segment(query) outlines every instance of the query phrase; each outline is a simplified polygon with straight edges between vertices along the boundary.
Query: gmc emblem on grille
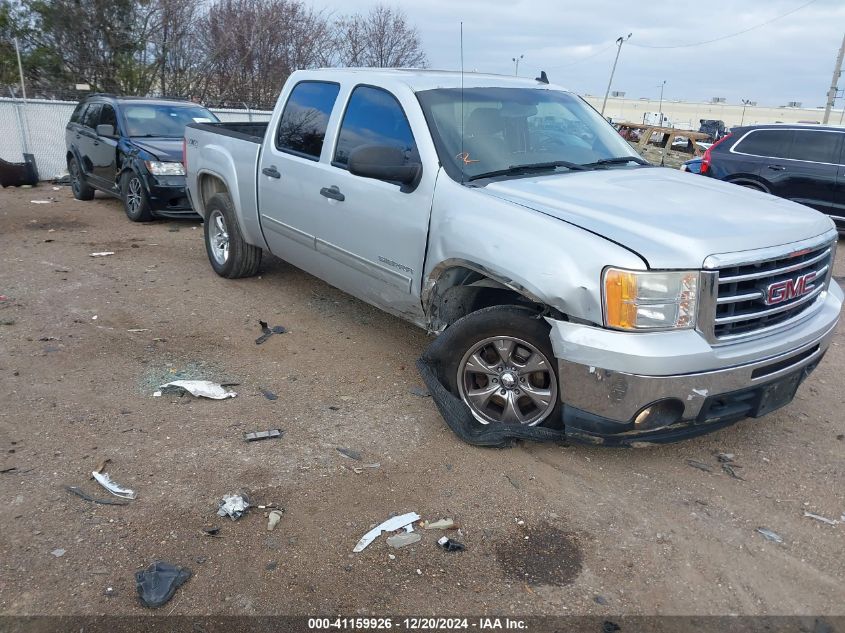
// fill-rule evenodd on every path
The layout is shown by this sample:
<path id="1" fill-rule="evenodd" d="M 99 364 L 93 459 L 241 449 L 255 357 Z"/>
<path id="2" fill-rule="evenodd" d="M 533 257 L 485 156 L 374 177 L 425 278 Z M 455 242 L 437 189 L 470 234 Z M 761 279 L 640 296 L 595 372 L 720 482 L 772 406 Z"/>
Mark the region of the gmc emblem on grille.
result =
<path id="1" fill-rule="evenodd" d="M 790 279 L 770 284 L 765 290 L 765 303 L 770 306 L 794 299 L 810 293 L 816 287 L 813 283 L 816 277 L 816 272 L 814 271 L 800 276 L 794 279 Z"/>

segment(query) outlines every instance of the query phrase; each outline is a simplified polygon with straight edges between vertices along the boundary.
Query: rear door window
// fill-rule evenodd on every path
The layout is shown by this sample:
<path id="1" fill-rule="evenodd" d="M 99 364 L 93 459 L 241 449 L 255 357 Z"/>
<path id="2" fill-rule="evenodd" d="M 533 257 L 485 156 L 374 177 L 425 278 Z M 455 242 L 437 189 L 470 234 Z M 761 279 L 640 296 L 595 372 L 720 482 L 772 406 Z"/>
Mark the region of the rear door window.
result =
<path id="1" fill-rule="evenodd" d="M 81 124 L 85 127 L 93 129 L 95 128 L 99 121 L 100 113 L 103 105 L 96 103 L 98 104 L 90 104 L 82 117 Z"/>
<path id="2" fill-rule="evenodd" d="M 326 82 L 302 81 L 294 87 L 288 99 L 281 117 L 276 136 L 275 144 L 277 149 L 318 161 L 321 152 L 329 119 L 340 88 L 339 84 Z"/>
<path id="3" fill-rule="evenodd" d="M 815 130 L 795 130 L 789 158 L 796 160 L 833 164 L 838 164 L 840 155 L 842 134 L 835 132 L 830 132 Z"/>
<path id="4" fill-rule="evenodd" d="M 81 123 L 82 116 L 85 109 L 88 104 L 86 103 L 79 103 L 76 107 L 71 115 L 70 122 L 78 124 Z"/>
<path id="5" fill-rule="evenodd" d="M 737 144 L 733 151 L 741 153 L 764 157 L 782 158 L 789 159 L 794 134 L 794 130 L 770 130 L 756 130 L 751 132 Z"/>
<path id="6" fill-rule="evenodd" d="M 365 145 L 378 145 L 394 147 L 404 151 L 407 159 L 417 159 L 418 155 L 416 144 L 409 123 L 401 106 L 395 97 L 385 90 L 368 86 L 359 86 L 354 89 L 348 103 L 339 134 L 333 161 L 335 165 L 346 168 L 348 162 L 349 154 L 358 147 Z"/>

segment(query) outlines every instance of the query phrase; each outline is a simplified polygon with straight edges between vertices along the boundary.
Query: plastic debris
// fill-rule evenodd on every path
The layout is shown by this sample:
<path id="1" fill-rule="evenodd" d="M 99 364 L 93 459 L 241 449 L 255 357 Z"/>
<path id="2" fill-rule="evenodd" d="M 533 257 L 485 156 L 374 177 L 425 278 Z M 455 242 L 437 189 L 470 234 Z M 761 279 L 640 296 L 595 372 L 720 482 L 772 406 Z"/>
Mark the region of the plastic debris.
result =
<path id="1" fill-rule="evenodd" d="M 133 329 L 128 329 L 127 332 L 132 333 L 137 333 L 148 332 L 151 330 L 147 328 L 131 328 Z"/>
<path id="2" fill-rule="evenodd" d="M 52 555 L 58 558 L 63 556 L 66 552 L 66 550 L 61 548 L 58 548 L 51 551 Z"/>
<path id="3" fill-rule="evenodd" d="M 708 472 L 712 472 L 711 468 L 708 464 L 695 460 L 691 459 L 687 459 L 686 462 L 688 465 L 703 471 Z"/>
<path id="4" fill-rule="evenodd" d="M 737 474 L 734 469 L 742 467 L 738 465 L 726 463 L 721 463 L 721 469 L 733 478 L 740 480 L 745 480 Z"/>
<path id="5" fill-rule="evenodd" d="M 395 548 L 400 548 L 419 542 L 422 537 L 419 533 L 411 532 L 406 532 L 404 533 L 396 534 L 391 536 L 386 539 L 388 546 Z"/>
<path id="6" fill-rule="evenodd" d="M 271 391 L 265 389 L 261 389 L 262 394 L 266 397 L 265 398 L 271 401 L 274 401 L 278 399 L 278 395 Z"/>
<path id="7" fill-rule="evenodd" d="M 361 538 L 352 551 L 357 553 L 362 551 L 378 537 L 384 532 L 391 532 L 396 531 L 412 524 L 421 518 L 416 512 L 411 512 L 399 516 L 391 517 L 369 531 Z"/>
<path id="8" fill-rule="evenodd" d="M 99 498 L 95 498 L 76 486 L 66 486 L 65 489 L 73 494 L 74 494 L 89 502 L 105 505 L 128 505 L 127 501 L 122 501 L 115 499 L 107 498 L 103 499 Z"/>
<path id="9" fill-rule="evenodd" d="M 782 537 L 776 533 L 766 528 L 757 528 L 757 532 L 759 533 L 765 538 L 770 541 L 778 543 L 783 543 Z"/>
<path id="10" fill-rule="evenodd" d="M 360 474 L 366 469 L 376 469 L 380 468 L 380 463 L 372 463 L 370 464 L 364 464 L 360 467 L 355 467 L 352 469 L 355 474 Z"/>
<path id="11" fill-rule="evenodd" d="M 243 433 L 244 439 L 247 442 L 273 438 L 281 438 L 283 434 L 283 431 L 279 429 L 273 429 L 271 430 L 263 431 L 247 432 Z"/>
<path id="12" fill-rule="evenodd" d="M 89 256 L 92 257 L 104 257 L 113 255 L 116 253 L 109 251 L 105 251 L 103 252 L 95 252 L 90 254 Z"/>
<path id="13" fill-rule="evenodd" d="M 282 517 L 282 511 L 278 510 L 272 510 L 268 516 L 268 520 L 267 531 L 273 531 L 280 521 Z"/>
<path id="14" fill-rule="evenodd" d="M 49 204 L 57 201 L 56 200 L 52 198 L 50 199 L 45 199 L 31 200 L 30 202 L 33 204 Z"/>
<path id="15" fill-rule="evenodd" d="M 146 606 L 152 608 L 160 607 L 169 601 L 177 589 L 191 577 L 192 573 L 190 569 L 176 566 L 163 561 L 155 561 L 146 569 L 135 573 L 136 587 L 141 602 Z"/>
<path id="16" fill-rule="evenodd" d="M 339 453 L 348 458 L 358 461 L 362 461 L 362 452 L 351 449 L 338 447 L 336 449 Z"/>
<path id="17" fill-rule="evenodd" d="M 726 463 L 733 462 L 735 455 L 732 453 L 718 453 L 717 458 L 719 462 Z"/>
<path id="18" fill-rule="evenodd" d="M 202 529 L 203 533 L 209 536 L 215 537 L 219 535 L 220 527 L 215 525 L 211 525 Z"/>
<path id="19" fill-rule="evenodd" d="M 153 395 L 159 398 L 162 394 L 163 390 L 170 388 L 182 389 L 188 392 L 195 397 L 202 397 L 219 400 L 229 398 L 233 398 L 237 396 L 236 392 L 229 391 L 220 384 L 205 380 L 178 380 L 161 385 L 158 390 Z"/>
<path id="20" fill-rule="evenodd" d="M 134 500 L 137 495 L 133 490 L 123 487 L 111 480 L 110 476 L 106 473 L 101 473 L 96 471 L 92 471 L 92 477 L 112 494 L 115 496 L 126 499 Z"/>
<path id="21" fill-rule="evenodd" d="M 279 326 L 268 327 L 268 323 L 263 321 L 259 321 L 259 324 L 262 330 L 262 335 L 255 340 L 255 344 L 258 345 L 262 344 L 274 334 L 283 334 L 287 332 L 286 328 Z"/>
<path id="22" fill-rule="evenodd" d="M 439 539 L 437 543 L 443 549 L 450 552 L 459 551 L 463 551 L 465 548 L 464 544 L 461 543 L 448 538 L 444 536 Z"/>
<path id="23" fill-rule="evenodd" d="M 427 520 L 423 522 L 422 527 L 427 530 L 434 529 L 447 530 L 454 529 L 457 527 L 453 519 L 449 518 L 446 518 L 431 522 Z"/>
<path id="24" fill-rule="evenodd" d="M 244 493 L 226 495 L 219 503 L 218 516 L 228 516 L 233 520 L 240 519 L 250 506 L 249 499 Z"/>
<path id="25" fill-rule="evenodd" d="M 827 518 L 810 512 L 804 511 L 803 516 L 809 518 L 813 519 L 817 521 L 825 523 L 832 526 L 838 525 L 839 521 L 832 519 Z"/>

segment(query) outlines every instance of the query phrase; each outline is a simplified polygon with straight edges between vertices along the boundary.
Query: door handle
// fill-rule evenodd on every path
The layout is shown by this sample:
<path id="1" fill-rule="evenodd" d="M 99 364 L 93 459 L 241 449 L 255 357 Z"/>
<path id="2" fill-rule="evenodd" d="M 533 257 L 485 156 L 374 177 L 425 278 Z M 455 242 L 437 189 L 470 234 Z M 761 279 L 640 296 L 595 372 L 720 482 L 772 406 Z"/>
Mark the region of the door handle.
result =
<path id="1" fill-rule="evenodd" d="M 345 195 L 340 192 L 338 186 L 334 185 L 330 187 L 324 187 L 320 189 L 320 194 L 327 198 L 333 199 L 339 201 L 345 201 Z"/>
<path id="2" fill-rule="evenodd" d="M 768 165 L 768 169 L 776 171 L 781 171 L 785 170 L 785 167 L 780 165 Z"/>
<path id="3" fill-rule="evenodd" d="M 275 166 L 271 166 L 262 169 L 262 173 L 267 176 L 273 178 L 280 179 L 281 175 Z"/>

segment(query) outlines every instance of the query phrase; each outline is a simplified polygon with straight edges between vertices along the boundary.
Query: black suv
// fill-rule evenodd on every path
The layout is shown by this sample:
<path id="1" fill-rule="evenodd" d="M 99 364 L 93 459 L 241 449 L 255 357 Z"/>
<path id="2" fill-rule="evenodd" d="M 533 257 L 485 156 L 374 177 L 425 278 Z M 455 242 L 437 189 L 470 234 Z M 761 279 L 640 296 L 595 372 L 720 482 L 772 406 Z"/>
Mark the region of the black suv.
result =
<path id="1" fill-rule="evenodd" d="M 731 133 L 709 148 L 702 159 L 701 174 L 756 189 L 809 206 L 829 215 L 841 232 L 845 231 L 845 142 L 845 128 L 811 125 L 772 124 L 734 128 Z"/>
<path id="2" fill-rule="evenodd" d="M 177 217 L 196 216 L 186 195 L 184 169 L 182 162 L 182 142 L 186 124 L 196 122 L 217 122 L 218 118 L 206 109 L 194 103 L 96 94 L 88 97 L 79 103 L 66 127 L 67 162 L 74 196 L 81 200 L 91 200 L 96 188 L 122 199 L 127 216 L 134 221 L 149 221 L 155 216 Z"/>

